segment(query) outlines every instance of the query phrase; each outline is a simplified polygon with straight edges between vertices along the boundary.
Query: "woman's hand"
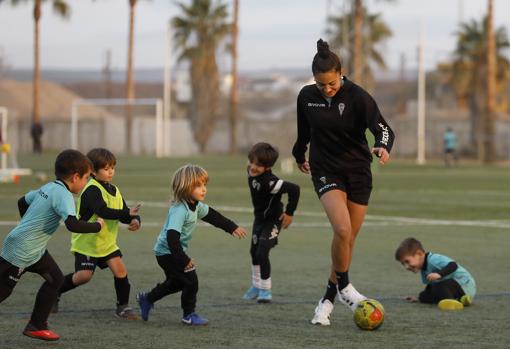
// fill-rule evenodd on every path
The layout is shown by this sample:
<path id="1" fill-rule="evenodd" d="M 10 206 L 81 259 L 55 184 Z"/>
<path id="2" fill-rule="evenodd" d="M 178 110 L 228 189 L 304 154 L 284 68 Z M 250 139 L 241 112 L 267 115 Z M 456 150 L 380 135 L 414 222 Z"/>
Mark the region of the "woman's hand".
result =
<path id="1" fill-rule="evenodd" d="M 306 161 L 300 164 L 297 164 L 298 167 L 301 172 L 308 174 L 310 173 L 310 167 L 309 162 L 305 160 Z"/>
<path id="2" fill-rule="evenodd" d="M 375 147 L 371 149 L 371 153 L 375 154 L 379 159 L 379 163 L 382 165 L 383 165 L 389 161 L 389 158 L 390 156 L 388 152 L 385 148 L 381 147 Z"/>

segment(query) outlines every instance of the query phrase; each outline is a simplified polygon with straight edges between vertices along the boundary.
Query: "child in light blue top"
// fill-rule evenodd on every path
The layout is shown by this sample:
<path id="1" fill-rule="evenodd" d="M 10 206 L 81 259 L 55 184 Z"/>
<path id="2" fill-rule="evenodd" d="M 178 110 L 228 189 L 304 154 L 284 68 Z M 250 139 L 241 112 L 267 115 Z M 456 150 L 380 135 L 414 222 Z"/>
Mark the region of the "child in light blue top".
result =
<path id="1" fill-rule="evenodd" d="M 208 320 L 195 313 L 196 297 L 198 290 L 198 280 L 196 272 L 196 264 L 187 254 L 188 247 L 198 220 L 202 220 L 220 228 L 238 238 L 246 237 L 246 231 L 207 205 L 203 203 L 207 191 L 208 173 L 202 168 L 195 165 L 185 165 L 177 170 L 172 181 L 172 187 L 174 195 L 174 199 L 170 208 L 164 225 L 157 239 L 154 249 L 157 262 L 164 272 L 166 277 L 165 281 L 156 285 L 150 292 L 140 292 L 137 297 L 140 306 L 142 319 L 147 322 L 151 308 L 156 301 L 170 294 L 181 292 L 181 306 L 183 310 L 182 322 L 187 325 L 198 326 L 208 324 Z"/>
<path id="2" fill-rule="evenodd" d="M 408 270 L 416 273 L 420 272 L 422 281 L 426 286 L 425 290 L 420 293 L 418 298 L 408 297 L 408 300 L 428 303 L 439 304 L 440 309 L 460 309 L 466 305 L 470 305 L 476 294 L 476 284 L 474 279 L 468 271 L 449 257 L 425 251 L 420 241 L 414 238 L 406 238 L 400 245 L 396 251 L 395 258 Z"/>
<path id="3" fill-rule="evenodd" d="M 21 219 L 19 223 L 5 238 L 0 255 L 0 303 L 9 297 L 22 275 L 26 272 L 38 273 L 46 280 L 38 291 L 31 318 L 24 331 L 24 335 L 38 339 L 54 341 L 59 339 L 59 335 L 49 329 L 47 322 L 51 308 L 56 300 L 58 291 L 63 281 L 63 275 L 60 269 L 46 248 L 48 241 L 58 228 L 60 221 L 64 221 L 67 229 L 73 232 L 82 233 L 98 233 L 104 224 L 102 218 L 92 223 L 77 220 L 73 194 L 79 193 L 87 183 L 91 170 L 89 161 L 81 152 L 74 150 L 65 150 L 58 155 L 55 164 L 55 172 L 56 180 L 26 194 L 17 201 Z"/>

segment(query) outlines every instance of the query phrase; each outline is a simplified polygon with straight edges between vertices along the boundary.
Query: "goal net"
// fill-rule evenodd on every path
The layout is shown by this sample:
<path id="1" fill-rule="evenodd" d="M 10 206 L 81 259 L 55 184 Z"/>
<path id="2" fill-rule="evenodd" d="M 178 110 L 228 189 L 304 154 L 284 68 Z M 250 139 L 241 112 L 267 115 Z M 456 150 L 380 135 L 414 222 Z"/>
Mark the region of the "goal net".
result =
<path id="1" fill-rule="evenodd" d="M 72 104 L 70 136 L 72 148 L 86 150 L 100 146 L 107 148 L 116 153 L 124 153 L 154 155 L 158 157 L 169 156 L 170 150 L 170 121 L 163 116 L 162 99 L 147 99 L 82 99 L 74 100 Z"/>

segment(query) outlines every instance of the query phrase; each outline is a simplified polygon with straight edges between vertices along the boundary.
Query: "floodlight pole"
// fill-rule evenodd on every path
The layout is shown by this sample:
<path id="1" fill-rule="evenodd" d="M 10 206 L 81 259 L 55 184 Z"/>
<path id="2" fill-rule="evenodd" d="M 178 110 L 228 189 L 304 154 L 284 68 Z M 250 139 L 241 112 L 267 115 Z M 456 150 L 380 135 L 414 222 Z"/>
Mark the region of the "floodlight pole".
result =
<path id="1" fill-rule="evenodd" d="M 425 129 L 426 125 L 425 120 L 425 84 L 424 55 L 424 24 L 423 19 L 420 22 L 420 37 L 418 51 L 418 90 L 417 113 L 417 164 L 424 165 L 426 161 L 425 158 L 426 153 L 425 134 Z"/>
<path id="2" fill-rule="evenodd" d="M 163 114 L 163 156 L 169 156 L 171 151 L 171 145 L 170 147 L 171 138 L 170 134 L 171 128 L 171 77 L 172 61 L 171 63 L 172 55 L 171 56 L 172 50 L 171 42 L 172 32 L 171 23 L 172 22 L 168 21 L 167 26 L 165 49 L 164 81 Z"/>
<path id="3" fill-rule="evenodd" d="M 71 110 L 71 148 L 73 149 L 77 149 L 78 147 L 78 126 L 77 113 L 78 105 L 80 102 L 80 100 L 73 100 Z"/>
<path id="4" fill-rule="evenodd" d="M 163 142 L 164 140 L 164 129 L 163 124 L 164 126 L 163 111 L 162 113 L 163 106 L 161 100 L 158 99 L 156 103 L 156 128 L 155 133 L 156 131 L 156 157 L 160 158 L 160 157 L 164 156 Z"/>

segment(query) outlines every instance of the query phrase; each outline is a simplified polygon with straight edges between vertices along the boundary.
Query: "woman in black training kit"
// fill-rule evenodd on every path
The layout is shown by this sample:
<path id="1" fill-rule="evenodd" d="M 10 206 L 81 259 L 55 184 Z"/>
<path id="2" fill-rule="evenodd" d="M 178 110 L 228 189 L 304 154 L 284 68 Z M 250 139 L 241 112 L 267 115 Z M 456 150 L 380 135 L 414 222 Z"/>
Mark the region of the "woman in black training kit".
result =
<path id="1" fill-rule="evenodd" d="M 373 152 L 379 159 L 379 164 L 384 165 L 389 159 L 389 155 L 394 139 L 394 134 L 382 116 L 375 101 L 366 91 L 343 76 L 339 57 L 329 50 L 328 44 L 321 39 L 317 43 L 317 52 L 313 59 L 312 70 L 316 83 L 302 88 L 297 99 L 297 120 L 298 136 L 292 151 L 301 172 L 311 173 L 313 185 L 333 229 L 333 238 L 331 246 L 332 268 L 325 294 L 316 307 L 312 323 L 320 325 L 330 325 L 329 317 L 333 309 L 334 300 L 337 293 L 341 302 L 354 310 L 359 302 L 367 298 L 356 290 L 349 281 L 348 271 L 351 263 L 355 239 L 364 220 L 372 187 L 371 163 Z M 365 134 L 367 127 L 375 137 L 374 147 L 370 150 Z M 309 161 L 304 156 L 310 143 Z"/>

